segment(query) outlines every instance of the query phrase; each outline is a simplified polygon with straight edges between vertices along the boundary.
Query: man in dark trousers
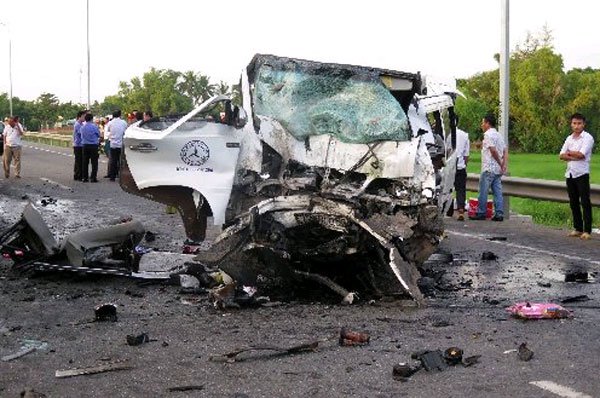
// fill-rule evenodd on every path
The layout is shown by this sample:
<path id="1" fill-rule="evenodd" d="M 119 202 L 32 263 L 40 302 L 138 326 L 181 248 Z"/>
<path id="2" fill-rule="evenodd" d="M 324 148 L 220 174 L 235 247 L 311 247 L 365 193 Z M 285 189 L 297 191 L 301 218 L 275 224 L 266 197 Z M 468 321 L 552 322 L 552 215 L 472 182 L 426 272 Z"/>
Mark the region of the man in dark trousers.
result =
<path id="1" fill-rule="evenodd" d="M 82 141 L 81 134 L 80 130 L 85 120 L 85 115 L 88 111 L 85 110 L 77 112 L 76 119 L 73 130 L 73 143 L 74 165 L 74 181 L 82 181 L 83 156 L 83 146 Z"/>
<path id="2" fill-rule="evenodd" d="M 115 181 L 119 171 L 122 143 L 124 133 L 128 126 L 126 122 L 121 119 L 121 110 L 113 111 L 113 118 L 106 128 L 106 133 L 110 138 L 110 162 L 108 175 L 111 181 Z"/>
<path id="3" fill-rule="evenodd" d="M 591 239 L 592 222 L 592 211 L 590 195 L 590 183 L 589 179 L 591 155 L 594 144 L 594 140 L 592 136 L 584 130 L 586 121 L 585 117 L 581 113 L 576 113 L 571 116 L 570 121 L 571 134 L 566 139 L 560 152 L 559 158 L 567 163 L 567 167 L 565 175 L 569 200 L 573 218 L 574 230 L 570 232 L 568 236 L 573 237 L 578 237 L 583 240 L 587 240 Z"/>
<path id="4" fill-rule="evenodd" d="M 85 122 L 80 129 L 83 147 L 83 164 L 82 171 L 83 169 L 82 182 L 98 182 L 97 178 L 98 164 L 98 149 L 100 133 L 99 129 L 93 121 L 93 116 L 90 112 L 85 115 Z M 91 161 L 91 175 L 88 175 L 89 165 Z"/>

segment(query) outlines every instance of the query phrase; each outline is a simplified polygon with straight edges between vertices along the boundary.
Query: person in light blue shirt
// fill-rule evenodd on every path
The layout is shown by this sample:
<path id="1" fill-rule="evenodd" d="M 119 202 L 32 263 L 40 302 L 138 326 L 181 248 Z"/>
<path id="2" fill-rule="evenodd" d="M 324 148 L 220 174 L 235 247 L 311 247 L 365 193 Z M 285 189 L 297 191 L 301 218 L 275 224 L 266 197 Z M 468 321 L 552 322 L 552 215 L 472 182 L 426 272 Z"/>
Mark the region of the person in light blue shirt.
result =
<path id="1" fill-rule="evenodd" d="M 85 115 L 87 112 L 87 110 L 83 110 L 77 112 L 76 120 L 74 125 L 73 132 L 73 143 L 74 165 L 74 180 L 78 181 L 82 180 L 83 149 L 82 139 L 80 129 L 84 121 Z"/>
<path id="2" fill-rule="evenodd" d="M 93 116 L 90 112 L 85 115 L 85 122 L 79 130 L 81 135 L 83 148 L 83 165 L 82 169 L 83 173 L 82 178 L 82 182 L 98 182 L 97 178 L 98 164 L 98 157 L 99 159 L 98 149 L 100 133 L 98 126 L 93 121 Z M 88 174 L 89 166 L 91 161 L 91 175 Z"/>

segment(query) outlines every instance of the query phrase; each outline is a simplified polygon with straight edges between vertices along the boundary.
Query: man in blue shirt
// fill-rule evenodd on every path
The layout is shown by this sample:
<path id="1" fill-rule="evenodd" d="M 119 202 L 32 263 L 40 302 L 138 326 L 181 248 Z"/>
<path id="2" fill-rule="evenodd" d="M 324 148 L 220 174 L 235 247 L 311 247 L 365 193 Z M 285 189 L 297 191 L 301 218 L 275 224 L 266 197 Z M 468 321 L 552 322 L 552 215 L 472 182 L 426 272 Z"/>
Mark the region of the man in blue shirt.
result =
<path id="1" fill-rule="evenodd" d="M 98 182 L 97 178 L 98 164 L 98 149 L 100 133 L 99 129 L 93 121 L 93 116 L 90 112 L 85 115 L 85 122 L 79 130 L 81 135 L 83 148 L 83 165 L 82 169 L 83 173 L 82 180 L 84 182 L 88 182 L 88 177 L 90 182 Z M 91 175 L 88 175 L 88 168 L 91 161 Z"/>
<path id="2" fill-rule="evenodd" d="M 78 181 L 82 180 L 83 150 L 82 141 L 80 130 L 84 121 L 84 117 L 87 112 L 88 111 L 85 110 L 77 112 L 76 120 L 74 125 L 73 134 L 73 140 L 74 166 L 74 180 Z"/>

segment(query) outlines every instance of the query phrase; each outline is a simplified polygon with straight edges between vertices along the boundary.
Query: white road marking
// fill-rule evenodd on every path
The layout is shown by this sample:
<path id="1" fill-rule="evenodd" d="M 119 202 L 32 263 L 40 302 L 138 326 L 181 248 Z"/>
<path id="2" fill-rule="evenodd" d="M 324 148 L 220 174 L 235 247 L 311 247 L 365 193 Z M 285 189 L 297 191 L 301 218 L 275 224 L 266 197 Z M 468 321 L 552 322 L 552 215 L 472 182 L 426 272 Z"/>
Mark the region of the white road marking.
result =
<path id="1" fill-rule="evenodd" d="M 25 147 L 37 150 L 54 154 L 56 154 L 69 157 L 75 157 L 72 153 L 56 151 L 44 148 L 42 148 L 34 146 L 22 145 Z M 106 164 L 108 160 L 100 160 L 99 158 L 99 163 Z"/>
<path id="2" fill-rule="evenodd" d="M 448 234 L 464 237 L 472 238 L 492 243 L 520 249 L 522 249 L 542 254 L 562 257 L 570 260 L 579 261 L 584 261 L 596 265 L 600 265 L 600 261 L 593 260 L 593 259 L 570 255 L 562 253 L 557 252 L 553 252 L 546 249 L 541 249 L 533 247 L 518 244 L 505 241 L 490 241 L 488 236 L 483 235 L 479 234 L 471 234 L 462 232 L 447 230 Z"/>
<path id="3" fill-rule="evenodd" d="M 44 148 L 40 148 L 40 147 L 24 145 L 26 147 L 37 150 L 46 152 L 60 155 L 64 156 L 73 157 L 74 155 L 70 153 L 62 152 L 57 151 Z"/>
<path id="4" fill-rule="evenodd" d="M 52 184 L 56 185 L 63 189 L 67 190 L 71 190 L 72 188 L 68 186 L 66 186 L 55 181 L 48 179 L 49 178 L 40 177 L 41 180 L 46 182 Z"/>
<path id="5" fill-rule="evenodd" d="M 545 390 L 562 397 L 567 398 L 593 398 L 592 396 L 576 391 L 568 387 L 560 385 L 554 382 L 550 381 L 543 381 L 534 381 L 530 382 L 530 384 Z"/>

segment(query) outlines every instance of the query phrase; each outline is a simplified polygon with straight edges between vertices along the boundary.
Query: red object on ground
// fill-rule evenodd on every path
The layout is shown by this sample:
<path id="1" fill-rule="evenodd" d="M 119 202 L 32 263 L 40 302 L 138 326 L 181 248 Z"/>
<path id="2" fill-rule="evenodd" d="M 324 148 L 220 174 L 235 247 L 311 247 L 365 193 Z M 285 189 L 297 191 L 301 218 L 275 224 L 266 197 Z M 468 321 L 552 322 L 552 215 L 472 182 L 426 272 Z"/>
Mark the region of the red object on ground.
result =
<path id="1" fill-rule="evenodd" d="M 370 340 L 370 336 L 366 333 L 353 331 L 343 327 L 340 331 L 339 345 L 344 346 L 357 346 L 369 344 Z"/>
<path id="2" fill-rule="evenodd" d="M 470 198 L 469 201 L 469 205 L 468 216 L 472 217 L 476 216 L 477 212 L 478 204 L 478 199 L 476 198 Z M 492 200 L 488 200 L 487 205 L 486 218 L 492 218 L 493 214 L 493 202 Z"/>
<path id="3" fill-rule="evenodd" d="M 568 318 L 572 316 L 571 312 L 558 304 L 550 303 L 537 303 L 521 302 L 523 303 L 518 303 L 506 308 L 508 312 L 519 318 L 528 319 L 553 319 Z"/>

